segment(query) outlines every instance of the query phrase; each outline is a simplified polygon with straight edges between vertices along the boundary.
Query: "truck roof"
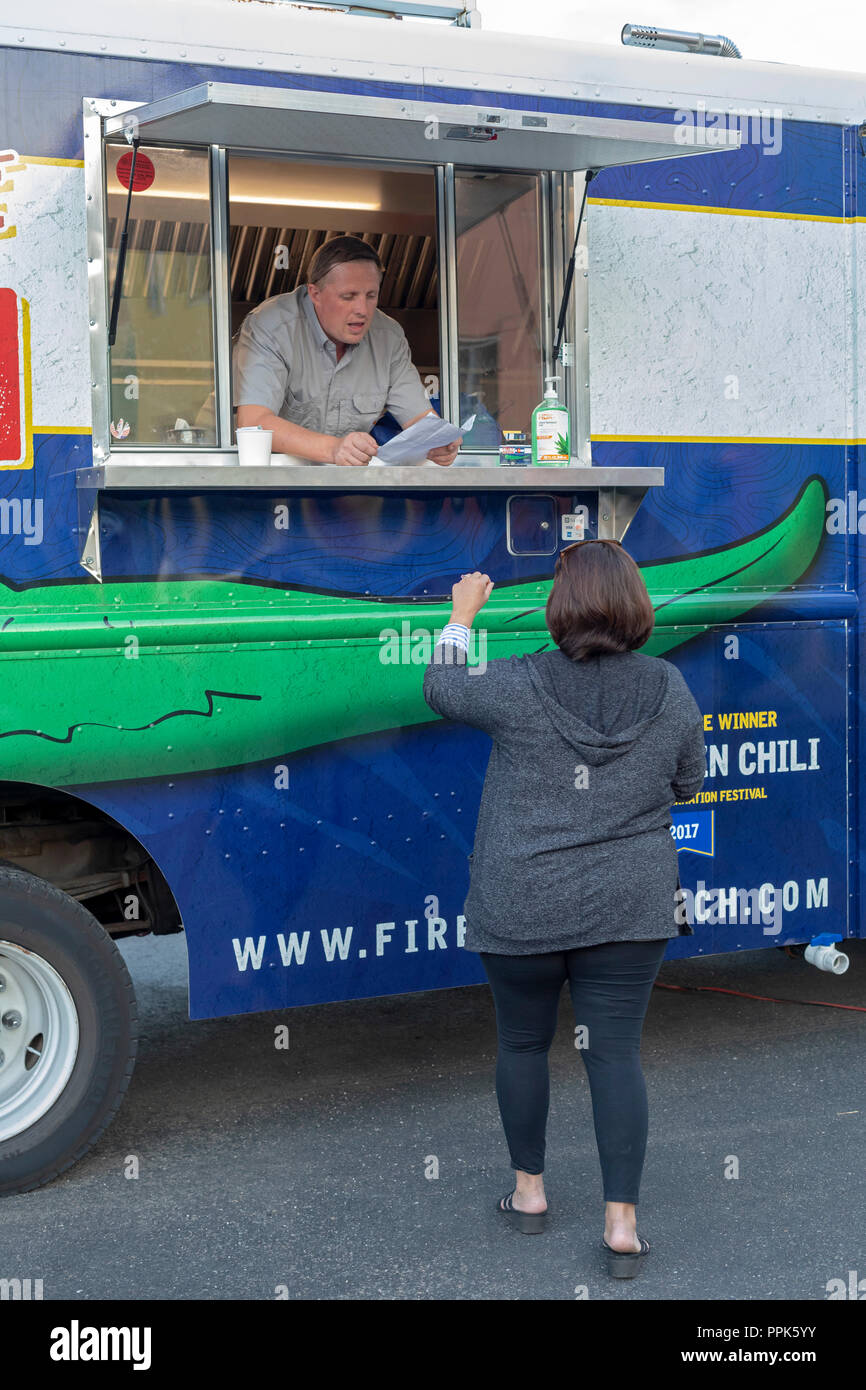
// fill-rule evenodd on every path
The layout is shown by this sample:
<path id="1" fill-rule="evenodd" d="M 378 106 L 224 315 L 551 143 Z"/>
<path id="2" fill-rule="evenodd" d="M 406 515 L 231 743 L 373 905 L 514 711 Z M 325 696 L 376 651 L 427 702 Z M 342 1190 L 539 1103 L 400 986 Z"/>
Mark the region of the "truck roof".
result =
<path id="1" fill-rule="evenodd" d="M 590 44 L 452 25 L 304 10 L 276 0 L 151 0 L 145 8 L 118 5 L 115 0 L 88 0 L 84 11 L 71 9 L 67 0 L 30 0 L 19 24 L 0 23 L 0 44 L 9 47 L 153 60 L 225 65 L 228 81 L 233 68 L 347 77 L 357 81 L 387 81 L 472 90 L 551 98 L 677 107 L 705 103 L 708 109 L 740 110 L 761 107 L 779 116 L 853 124 L 866 120 L 866 74 L 777 63 L 651 51 L 622 46 Z"/>

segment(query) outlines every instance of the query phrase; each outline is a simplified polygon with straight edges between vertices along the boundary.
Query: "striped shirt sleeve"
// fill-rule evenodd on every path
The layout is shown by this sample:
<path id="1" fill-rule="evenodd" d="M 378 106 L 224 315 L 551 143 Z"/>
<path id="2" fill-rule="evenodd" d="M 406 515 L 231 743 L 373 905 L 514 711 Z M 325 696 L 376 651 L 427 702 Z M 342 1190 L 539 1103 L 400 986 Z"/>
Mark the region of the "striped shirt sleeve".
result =
<path id="1" fill-rule="evenodd" d="M 468 652 L 470 633 L 470 629 L 464 625 L 457 623 L 449 622 L 442 630 L 439 641 L 447 643 L 460 647 L 463 651 Z"/>

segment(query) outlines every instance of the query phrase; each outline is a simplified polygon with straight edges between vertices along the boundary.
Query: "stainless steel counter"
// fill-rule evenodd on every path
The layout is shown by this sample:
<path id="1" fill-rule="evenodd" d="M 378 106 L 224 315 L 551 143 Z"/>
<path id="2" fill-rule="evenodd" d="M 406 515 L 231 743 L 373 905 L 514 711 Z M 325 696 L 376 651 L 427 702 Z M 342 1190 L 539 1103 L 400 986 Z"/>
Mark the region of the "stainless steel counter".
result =
<path id="1" fill-rule="evenodd" d="M 256 467 L 200 462 L 187 454 L 177 462 L 111 462 L 78 471 L 77 486 L 102 491 L 131 490 L 165 491 L 244 490 L 310 491 L 314 490 L 371 491 L 539 491 L 571 492 L 615 488 L 625 493 L 664 485 L 663 467 L 613 468 L 594 466 L 543 467 L 477 466 L 456 464 L 445 468 L 431 463 L 414 467 L 350 467 L 285 463 Z"/>
<path id="2" fill-rule="evenodd" d="M 162 494 L 225 491 L 276 493 L 440 493 L 446 495 L 498 491 L 512 497 L 524 494 L 568 494 L 576 499 L 581 494 L 598 492 L 597 537 L 621 540 L 649 488 L 664 485 L 663 467 L 612 468 L 599 466 L 533 467 L 473 465 L 458 460 L 448 468 L 430 464 L 413 467 L 312 465 L 289 460 L 264 467 L 250 467 L 224 462 L 226 455 L 214 455 L 212 462 L 188 453 L 170 461 L 158 457 L 138 462 L 114 459 L 76 472 L 81 533 L 86 536 L 80 563 L 95 579 L 102 579 L 100 501 L 103 495 L 133 492 Z"/>

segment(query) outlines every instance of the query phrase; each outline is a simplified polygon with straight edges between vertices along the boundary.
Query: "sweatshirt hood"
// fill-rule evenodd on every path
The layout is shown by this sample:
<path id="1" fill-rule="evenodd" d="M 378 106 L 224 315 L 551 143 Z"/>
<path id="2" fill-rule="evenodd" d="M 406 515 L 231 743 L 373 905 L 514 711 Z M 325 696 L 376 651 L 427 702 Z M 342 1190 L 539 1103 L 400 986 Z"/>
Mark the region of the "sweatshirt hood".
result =
<path id="1" fill-rule="evenodd" d="M 670 673 L 667 663 L 633 653 L 605 654 L 577 663 L 558 650 L 542 654 L 527 663 L 529 677 L 544 712 L 562 737 L 580 753 L 584 762 L 596 766 L 608 763 L 628 752 L 663 711 L 668 691 Z"/>

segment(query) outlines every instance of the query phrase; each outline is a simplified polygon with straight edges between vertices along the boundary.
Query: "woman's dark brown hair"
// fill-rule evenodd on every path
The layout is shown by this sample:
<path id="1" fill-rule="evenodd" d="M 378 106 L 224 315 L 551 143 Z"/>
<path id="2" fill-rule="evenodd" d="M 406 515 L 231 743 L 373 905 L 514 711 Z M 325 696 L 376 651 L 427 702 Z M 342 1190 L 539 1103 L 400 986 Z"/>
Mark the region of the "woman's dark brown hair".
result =
<path id="1" fill-rule="evenodd" d="M 553 584 L 546 607 L 547 626 L 558 647 L 573 660 L 582 660 L 597 654 L 626 652 L 642 646 L 652 633 L 655 619 L 652 604 L 638 566 L 618 541 L 589 539 L 566 547 L 558 556 Z"/>

